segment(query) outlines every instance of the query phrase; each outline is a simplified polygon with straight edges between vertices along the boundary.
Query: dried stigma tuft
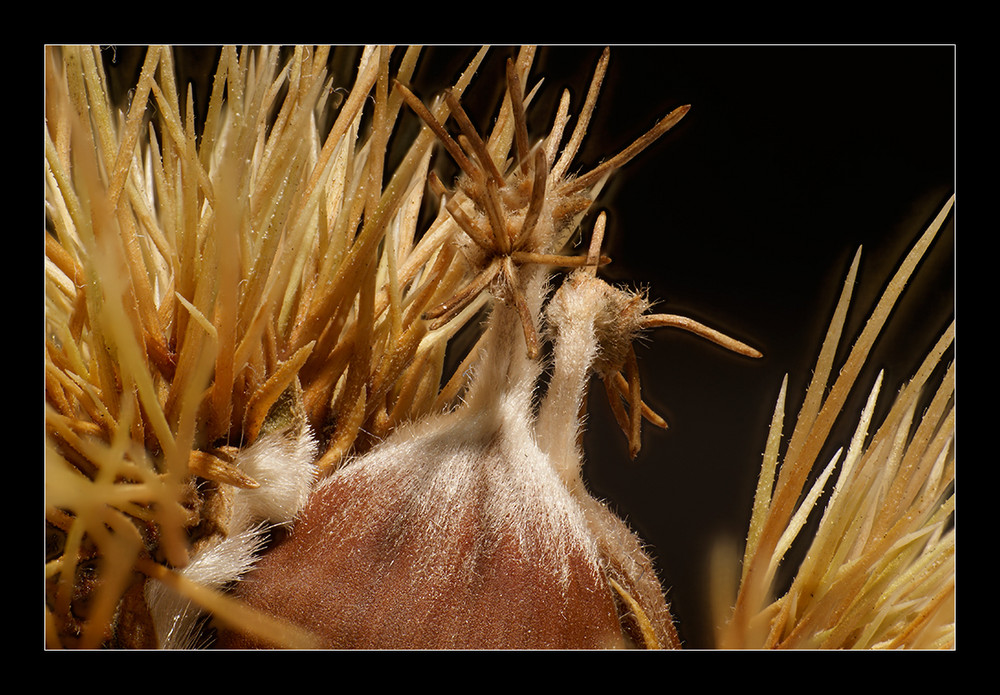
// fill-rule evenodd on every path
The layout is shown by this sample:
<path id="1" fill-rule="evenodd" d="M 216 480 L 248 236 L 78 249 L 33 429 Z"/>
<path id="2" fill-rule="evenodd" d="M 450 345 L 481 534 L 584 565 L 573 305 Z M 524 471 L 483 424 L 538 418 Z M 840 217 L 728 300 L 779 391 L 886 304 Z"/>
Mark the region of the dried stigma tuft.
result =
<path id="1" fill-rule="evenodd" d="M 628 439 L 630 455 L 635 458 L 641 446 L 641 419 L 644 418 L 656 426 L 665 429 L 668 423 L 642 400 L 637 357 L 632 343 L 643 331 L 658 327 L 681 328 L 739 354 L 754 358 L 763 356 L 758 350 L 687 317 L 670 314 L 646 314 L 652 305 L 643 292 L 637 292 L 613 286 L 597 277 L 596 270 L 605 228 L 605 217 L 602 212 L 595 225 L 586 266 L 575 271 L 564 281 L 546 308 L 550 328 L 556 341 L 565 340 L 567 331 L 581 319 L 591 324 L 597 353 L 593 359 L 593 369 L 602 380 L 616 421 Z"/>
<path id="2" fill-rule="evenodd" d="M 408 88 L 396 81 L 395 86 L 412 110 L 426 123 L 461 169 L 455 192 L 450 194 L 433 172 L 428 179 L 433 192 L 442 199 L 449 214 L 473 245 L 464 245 L 473 276 L 455 295 L 424 313 L 425 318 L 432 320 L 431 330 L 442 327 L 488 288 L 496 298 L 514 305 L 520 317 L 529 358 L 538 357 L 540 346 L 538 333 L 525 293 L 525 266 L 578 267 L 591 263 L 606 264 L 609 257 L 588 260 L 588 256 L 559 254 L 574 221 L 592 205 L 591 190 L 610 173 L 617 170 L 677 123 L 690 107 L 679 107 L 619 154 L 580 177 L 571 177 L 565 172 L 586 130 L 608 59 L 605 51 L 594 75 L 586 103 L 573 136 L 555 166 L 550 166 L 546 151 L 559 143 L 529 145 L 522 86 L 514 62 L 508 59 L 506 74 L 508 99 L 512 109 L 516 160 L 498 164 L 488 143 L 481 138 L 456 96 L 448 89 L 443 98 L 462 132 L 455 140 L 431 112 Z"/>

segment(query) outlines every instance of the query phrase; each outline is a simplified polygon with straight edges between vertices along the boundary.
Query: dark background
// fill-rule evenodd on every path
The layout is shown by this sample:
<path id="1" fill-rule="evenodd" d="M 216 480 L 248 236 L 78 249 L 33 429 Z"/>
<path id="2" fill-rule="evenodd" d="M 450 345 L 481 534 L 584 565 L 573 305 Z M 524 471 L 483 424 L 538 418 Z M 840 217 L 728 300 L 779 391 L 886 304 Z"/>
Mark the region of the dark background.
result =
<path id="1" fill-rule="evenodd" d="M 593 491 L 623 515 L 648 543 L 687 647 L 711 647 L 705 568 L 711 544 L 721 538 L 743 542 L 767 428 L 783 374 L 789 374 L 788 419 L 797 411 L 851 258 L 861 244 L 864 250 L 841 360 L 902 256 L 954 189 L 955 48 L 948 46 L 613 46 L 608 76 L 578 165 L 581 173 L 622 149 L 678 105 L 693 105 L 681 123 L 614 177 L 597 202 L 609 215 L 606 249 L 615 261 L 603 273 L 611 280 L 647 287 L 662 312 L 687 314 L 760 348 L 766 357 L 756 361 L 735 356 L 687 334 L 660 328 L 638 347 L 644 397 L 671 423 L 668 432 L 645 426 L 642 453 L 632 462 L 598 385 L 591 402 L 585 474 Z M 856 388 L 866 393 L 880 368 L 887 369 L 881 409 L 954 316 L 954 231 L 950 221 L 918 270 L 917 278 L 899 305 Z M 540 48 L 530 82 L 545 78 L 542 92 L 532 108 L 531 134 L 537 138 L 548 130 L 561 89 L 570 87 L 576 115 L 602 47 L 552 46 Z M 470 88 L 463 103 L 481 129 L 491 122 L 503 85 L 503 62 L 515 49 L 497 47 Z M 415 91 L 426 100 L 453 81 L 475 50 L 458 47 L 428 48 L 414 80 Z M 195 99 L 204 105 L 216 50 L 193 49 L 177 63 L 207 90 Z M 853 428 L 847 420 L 822 456 L 846 442 Z M 121 72 L 129 73 L 130 50 L 118 47 L 114 59 Z M 589 235 L 594 215 L 582 224 Z M 349 82 L 349 69 L 336 67 Z"/>

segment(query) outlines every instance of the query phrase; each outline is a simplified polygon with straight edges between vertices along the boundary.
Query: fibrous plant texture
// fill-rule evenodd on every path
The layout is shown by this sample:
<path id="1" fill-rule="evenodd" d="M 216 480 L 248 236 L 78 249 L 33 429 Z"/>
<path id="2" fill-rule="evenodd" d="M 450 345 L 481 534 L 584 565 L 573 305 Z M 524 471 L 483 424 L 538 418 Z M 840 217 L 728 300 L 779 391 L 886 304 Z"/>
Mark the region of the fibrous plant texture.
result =
<path id="1" fill-rule="evenodd" d="M 46 644 L 51 647 L 324 647 L 541 647 L 678 646 L 680 641 L 663 588 L 673 575 L 666 546 L 654 556 L 612 509 L 594 497 L 585 469 L 583 421 L 592 405 L 621 431 L 600 462 L 656 455 L 656 467 L 692 467 L 693 460 L 666 460 L 639 423 L 667 424 L 649 404 L 670 403 L 672 433 L 694 431 L 681 416 L 691 403 L 649 384 L 650 365 L 635 340 L 656 326 L 677 326 L 750 357 L 756 350 L 655 303 L 664 290 L 636 291 L 614 281 L 622 238 L 650 243 L 684 227 L 662 205 L 637 227 L 591 209 L 605 185 L 641 165 L 652 143 L 671 153 L 685 138 L 661 138 L 699 101 L 643 87 L 626 94 L 657 102 L 653 111 L 606 117 L 627 102 L 606 51 L 584 51 L 577 92 L 563 91 L 544 60 L 562 49 L 468 49 L 434 81 L 422 66 L 435 53 L 418 47 L 117 49 L 140 57 L 133 77 L 120 78 L 117 50 L 75 46 L 46 49 L 46 337 Z M 878 628 L 832 639 L 802 601 L 777 602 L 788 634 L 803 619 L 808 638 L 757 640 L 759 619 L 775 591 L 720 592 L 726 646 L 922 646 L 927 643 Z M 901 573 L 918 564 L 927 530 L 883 570 L 895 598 L 854 608 L 890 626 L 897 617 L 929 614 Z M 697 155 L 684 166 L 655 163 L 651 199 L 700 183 L 698 166 L 718 161 Z M 658 250 L 645 256 L 664 277 L 739 255 L 739 242 L 704 257 Z M 699 345 L 714 362 L 698 373 L 699 387 L 757 370 L 760 362 L 728 356 Z M 687 297 L 679 303 L 681 313 L 725 311 L 730 297 Z M 772 348 L 730 312 L 726 332 Z M 677 61 L 640 56 L 629 64 L 670 69 Z M 600 376 L 607 399 L 586 398 L 592 375 Z M 209 56 L 187 81 L 189 56 Z M 674 529 L 684 538 L 699 538 L 686 519 Z M 835 582 L 830 601 L 848 591 Z"/>
<path id="2" fill-rule="evenodd" d="M 230 629 L 268 645 L 395 646 L 376 620 L 399 621 L 396 612 L 349 614 L 340 635 L 337 624 L 303 625 L 298 616 L 251 608 L 222 591 L 252 569 L 271 532 L 291 523 L 306 503 L 316 479 L 366 470 L 364 453 L 381 460 L 394 434 L 407 422 L 448 424 L 431 416 L 451 408 L 475 369 L 479 383 L 453 417 L 494 421 L 468 440 L 452 432 L 465 466 L 441 474 L 457 486 L 488 471 L 500 477 L 483 488 L 407 493 L 430 511 L 399 532 L 362 529 L 363 540 L 386 550 L 389 567 L 409 552 L 443 573 L 445 585 L 464 581 L 483 615 L 531 594 L 532 573 L 490 595 L 478 575 L 463 576 L 410 536 L 449 520 L 458 503 L 471 502 L 469 526 L 441 533 L 446 542 L 472 532 L 479 570 L 495 560 L 497 577 L 524 566 L 556 579 L 555 595 L 546 597 L 557 636 L 521 623 L 515 610 L 496 627 L 448 631 L 438 643 L 415 635 L 405 646 L 547 646 L 678 645 L 663 593 L 637 540 L 579 485 L 578 422 L 588 375 L 605 343 L 619 343 L 599 367 L 617 409 L 635 453 L 640 413 L 662 424 L 641 401 L 630 338 L 649 325 L 676 325 L 753 355 L 753 351 L 693 321 L 671 316 L 643 319 L 645 301 L 583 338 L 591 354 L 569 359 L 570 387 L 550 397 L 561 429 L 534 425 L 533 393 L 541 372 L 542 310 L 552 266 L 600 266 L 600 233 L 589 255 L 563 253 L 606 177 L 671 128 L 687 110 L 678 108 L 619 154 L 581 176 L 569 170 L 595 105 L 609 54 L 604 52 L 572 130 L 567 93 L 546 139 L 530 142 L 524 110 L 534 92 L 526 88 L 535 49 L 525 48 L 508 62 L 505 97 L 489 135 L 481 138 L 459 102 L 486 53 L 480 50 L 442 99 L 425 106 L 407 86 L 420 50 L 363 49 L 350 88 L 340 92 L 327 74 L 329 50 L 296 48 L 284 64 L 277 49 L 222 49 L 203 123 L 196 123 L 193 93 L 178 88 L 171 49 L 150 47 L 127 105 L 113 103 L 98 49 L 69 47 L 47 51 L 46 409 L 47 639 L 51 646 L 194 646 L 203 639 L 198 620 L 202 610 Z M 442 370 L 450 339 L 488 302 L 491 329 L 447 380 Z M 405 100 L 425 124 L 390 172 L 386 159 Z M 383 600 L 401 598 L 377 562 L 336 604 L 347 611 L 371 586 Z M 439 140 L 463 170 L 456 193 L 449 192 L 428 167 Z M 402 601 L 417 625 L 435 587 L 420 584 Z M 337 501 L 334 508 L 355 514 L 378 489 L 361 486 Z M 575 604 L 570 600 L 576 552 L 593 584 Z M 416 475 L 431 475 L 439 450 L 411 460 Z M 588 605 L 595 592 L 605 603 L 604 620 L 592 629 Z M 611 310 L 603 294 L 584 311 L 590 321 Z M 428 189 L 442 203 L 428 224 L 422 216 Z M 446 619 L 467 623 L 470 604 L 452 605 Z M 336 566 L 322 582 L 350 579 L 351 567 Z M 520 479 L 527 497 L 501 498 Z M 462 133 L 454 140 L 444 126 L 450 113 Z M 408 497 L 395 490 L 388 499 L 406 505 Z M 495 453 L 493 439 L 511 439 Z"/>

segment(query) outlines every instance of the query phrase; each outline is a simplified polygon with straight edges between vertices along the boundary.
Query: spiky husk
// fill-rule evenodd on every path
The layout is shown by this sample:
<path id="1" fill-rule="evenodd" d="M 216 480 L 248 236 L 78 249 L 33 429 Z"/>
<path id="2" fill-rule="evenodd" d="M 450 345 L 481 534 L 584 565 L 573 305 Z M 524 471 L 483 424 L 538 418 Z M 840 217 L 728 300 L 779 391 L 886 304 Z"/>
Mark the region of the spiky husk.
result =
<path id="1" fill-rule="evenodd" d="M 207 490 L 223 485 L 252 486 L 230 464 L 224 448 L 252 445 L 276 416 L 282 397 L 295 393 L 300 418 L 320 435 L 322 466 L 333 469 L 347 452 L 440 405 L 440 385 L 447 343 L 473 312 L 430 334 L 419 315 L 454 290 L 465 272 L 445 241 L 454 231 L 445 214 L 417 233 L 433 138 L 427 131 L 414 138 L 395 171 L 385 171 L 389 136 L 400 114 L 400 100 L 389 91 L 389 52 L 365 48 L 353 76 L 328 75 L 329 49 L 295 48 L 287 61 L 276 48 L 222 49 L 204 123 L 195 123 L 193 93 L 180 94 L 171 49 L 151 47 L 124 112 L 113 102 L 98 48 L 68 47 L 47 50 L 46 229 L 46 503 L 50 538 L 47 642 L 53 646 L 145 643 L 146 629 L 114 630 L 132 610 L 124 604 L 149 575 L 169 575 L 187 563 L 191 542 L 215 530 L 206 510 Z M 229 604 L 221 594 L 189 590 L 189 597 L 222 615 Z M 395 78 L 408 80 L 418 53 L 411 48 L 403 57 Z M 460 95 L 475 73 L 482 51 L 453 87 Z M 292 632 L 275 631 L 292 644 L 300 643 Z"/>
<path id="2" fill-rule="evenodd" d="M 955 541 L 954 520 L 955 432 L 954 364 L 942 370 L 941 361 L 954 341 L 954 323 L 940 336 L 913 377 L 902 386 L 881 424 L 872 424 L 884 374 L 879 372 L 846 452 L 841 447 L 827 464 L 818 459 L 887 319 L 921 259 L 951 211 L 953 199 L 947 203 L 901 263 L 838 372 L 833 371 L 834 359 L 848 312 L 861 254 L 856 253 L 785 452 L 780 454 L 787 380 L 782 383 L 765 450 L 739 579 L 727 587 L 725 577 L 734 576 L 731 553 L 719 547 L 712 569 L 718 646 L 725 648 L 949 648 L 955 645 Z M 809 547 L 786 590 L 777 571 L 801 532 Z M 817 526 L 806 533 L 807 521 L 826 490 L 828 495 Z"/>

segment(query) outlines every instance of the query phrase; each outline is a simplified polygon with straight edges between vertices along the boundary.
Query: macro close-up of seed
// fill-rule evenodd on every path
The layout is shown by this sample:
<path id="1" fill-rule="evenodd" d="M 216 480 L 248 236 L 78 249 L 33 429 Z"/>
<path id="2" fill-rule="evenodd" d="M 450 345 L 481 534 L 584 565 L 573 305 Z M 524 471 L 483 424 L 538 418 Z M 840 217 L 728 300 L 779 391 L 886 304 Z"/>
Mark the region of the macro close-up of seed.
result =
<path id="1" fill-rule="evenodd" d="M 954 46 L 369 46 L 363 47 L 45 46 L 45 646 L 49 649 L 951 649 L 955 648 Z"/>

